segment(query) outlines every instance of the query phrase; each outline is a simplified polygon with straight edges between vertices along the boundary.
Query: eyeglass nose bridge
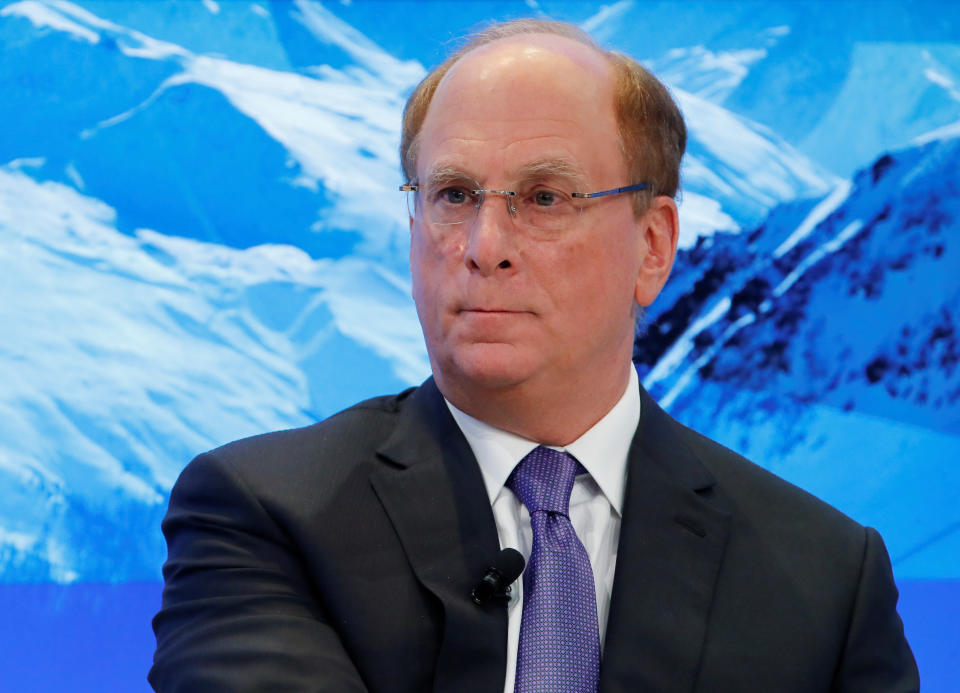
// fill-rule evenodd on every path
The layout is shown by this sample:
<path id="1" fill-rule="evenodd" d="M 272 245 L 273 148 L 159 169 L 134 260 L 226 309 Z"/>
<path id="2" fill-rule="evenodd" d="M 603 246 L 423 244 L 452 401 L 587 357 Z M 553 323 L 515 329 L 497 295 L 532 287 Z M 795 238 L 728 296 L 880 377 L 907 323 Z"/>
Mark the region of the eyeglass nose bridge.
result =
<path id="1" fill-rule="evenodd" d="M 516 191 L 504 190 L 482 189 L 477 189 L 470 192 L 476 197 L 475 210 L 475 215 L 478 215 L 487 194 L 494 195 L 500 195 L 504 197 L 508 212 L 512 218 L 516 218 L 518 211 L 511 198 L 517 197 Z"/>

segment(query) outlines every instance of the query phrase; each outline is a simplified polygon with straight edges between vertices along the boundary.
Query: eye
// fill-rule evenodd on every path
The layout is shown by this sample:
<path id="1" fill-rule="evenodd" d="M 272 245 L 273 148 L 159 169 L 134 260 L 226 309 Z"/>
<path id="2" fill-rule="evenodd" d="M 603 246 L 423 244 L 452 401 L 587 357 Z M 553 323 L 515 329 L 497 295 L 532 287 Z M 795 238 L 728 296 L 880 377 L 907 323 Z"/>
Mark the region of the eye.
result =
<path id="1" fill-rule="evenodd" d="M 538 206 L 542 206 L 546 207 L 553 206 L 560 203 L 562 199 L 561 195 L 557 192 L 549 189 L 545 189 L 541 188 L 534 191 L 532 197 L 533 202 Z"/>
<path id="2" fill-rule="evenodd" d="M 457 187 L 448 187 L 440 190 L 436 195 L 438 202 L 454 205 L 460 205 L 466 202 L 470 197 L 470 193 L 465 189 Z"/>

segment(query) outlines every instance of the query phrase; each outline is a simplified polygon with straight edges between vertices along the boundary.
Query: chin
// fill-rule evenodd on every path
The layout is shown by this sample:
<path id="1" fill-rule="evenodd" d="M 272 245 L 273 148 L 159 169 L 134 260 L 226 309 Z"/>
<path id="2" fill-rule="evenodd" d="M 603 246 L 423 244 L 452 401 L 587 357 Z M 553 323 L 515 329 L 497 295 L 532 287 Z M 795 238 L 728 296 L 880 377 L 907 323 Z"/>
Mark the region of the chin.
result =
<path id="1" fill-rule="evenodd" d="M 538 369 L 535 360 L 512 344 L 484 344 L 468 345 L 457 350 L 448 361 L 449 367 L 443 370 L 449 378 L 468 387 L 491 389 L 503 389 L 518 386 L 531 379 Z"/>

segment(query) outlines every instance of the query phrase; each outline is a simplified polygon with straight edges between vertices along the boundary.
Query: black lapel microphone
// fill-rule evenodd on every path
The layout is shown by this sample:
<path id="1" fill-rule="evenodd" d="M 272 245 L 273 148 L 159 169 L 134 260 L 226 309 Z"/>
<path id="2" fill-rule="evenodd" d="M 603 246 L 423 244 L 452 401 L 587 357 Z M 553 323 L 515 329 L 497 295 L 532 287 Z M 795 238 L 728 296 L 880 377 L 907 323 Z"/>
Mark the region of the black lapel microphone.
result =
<path id="1" fill-rule="evenodd" d="M 525 561 L 520 552 L 512 548 L 506 548 L 499 553 L 480 581 L 473 588 L 471 594 L 472 601 L 478 605 L 484 605 L 492 598 L 505 601 L 509 596 L 511 585 L 522 572 L 525 566 Z"/>

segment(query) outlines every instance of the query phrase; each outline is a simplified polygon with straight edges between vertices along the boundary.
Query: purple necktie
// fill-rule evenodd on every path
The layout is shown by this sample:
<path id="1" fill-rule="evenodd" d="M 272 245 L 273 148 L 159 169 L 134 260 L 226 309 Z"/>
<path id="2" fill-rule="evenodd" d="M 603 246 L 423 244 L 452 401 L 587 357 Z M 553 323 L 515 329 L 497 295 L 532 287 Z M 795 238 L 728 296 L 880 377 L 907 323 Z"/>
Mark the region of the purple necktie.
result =
<path id="1" fill-rule="evenodd" d="M 514 693 L 596 693 L 599 679 L 600 661 L 599 633 L 593 572 L 586 550 L 577 537 L 569 517 L 569 501 L 576 474 L 583 469 L 576 459 L 566 453 L 538 446 L 518 464 L 506 483 L 530 512 L 533 535 L 532 552 L 523 576 L 523 604 Z"/>

